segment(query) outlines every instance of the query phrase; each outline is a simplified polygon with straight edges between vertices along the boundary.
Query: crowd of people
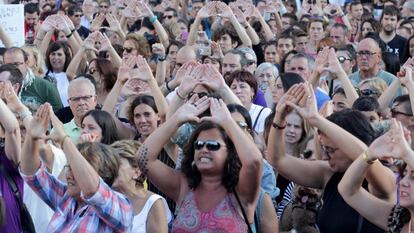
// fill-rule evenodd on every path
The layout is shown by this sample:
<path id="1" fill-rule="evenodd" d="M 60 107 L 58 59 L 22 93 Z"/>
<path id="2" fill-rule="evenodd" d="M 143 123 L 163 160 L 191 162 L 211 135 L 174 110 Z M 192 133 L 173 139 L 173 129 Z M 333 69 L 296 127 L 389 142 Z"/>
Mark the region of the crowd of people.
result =
<path id="1" fill-rule="evenodd" d="M 414 142 L 411 137 L 414 130 L 414 0 L 235 0 L 217 1 L 195 0 L 10 0 L 7 4 L 24 4 L 24 46 L 17 47 L 5 28 L 0 28 L 0 107 L 0 233 L 69 232 L 133 232 L 176 233 L 193 232 L 276 233 L 280 232 L 315 233 L 412 233 L 414 228 Z"/>

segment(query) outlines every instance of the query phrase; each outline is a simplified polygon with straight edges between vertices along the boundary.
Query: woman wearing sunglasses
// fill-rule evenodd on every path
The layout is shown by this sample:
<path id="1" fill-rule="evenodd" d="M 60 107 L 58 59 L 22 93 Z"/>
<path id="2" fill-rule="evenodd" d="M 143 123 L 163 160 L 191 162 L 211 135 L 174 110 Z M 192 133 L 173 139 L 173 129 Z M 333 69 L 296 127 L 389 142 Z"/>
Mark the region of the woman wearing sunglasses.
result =
<path id="1" fill-rule="evenodd" d="M 347 169 L 351 164 L 367 147 L 375 139 L 375 132 L 367 118 L 360 112 L 353 110 L 345 110 L 334 113 L 326 119 L 319 114 L 316 107 L 316 102 L 313 90 L 309 85 L 299 84 L 292 87 L 282 98 L 278 103 L 269 136 L 268 145 L 269 162 L 278 170 L 280 174 L 299 185 L 323 190 L 323 205 L 319 211 L 317 225 L 321 232 L 347 233 L 352 232 L 381 232 L 381 230 L 365 219 L 360 218 L 356 210 L 344 202 L 338 191 L 337 187 Z M 286 155 L 283 140 L 285 136 L 286 118 L 288 111 L 288 106 L 294 109 L 314 127 L 318 129 L 322 155 L 325 161 L 308 161 Z M 367 183 L 363 187 L 369 187 L 369 191 L 385 201 L 395 199 L 395 182 L 394 173 L 379 162 L 369 168 L 366 179 Z M 318 157 L 319 151 L 314 151 Z"/>
<path id="2" fill-rule="evenodd" d="M 205 97 L 198 100 L 198 96 L 194 95 L 188 102 L 178 109 L 167 121 L 148 137 L 137 153 L 140 169 L 148 178 L 152 182 L 174 200 L 180 206 L 172 228 L 172 232 L 199 232 L 208 229 L 209 232 L 247 232 L 254 220 L 254 212 L 259 195 L 260 181 L 262 166 L 260 152 L 254 143 L 232 118 L 223 101 Z M 184 156 L 181 171 L 170 169 L 157 159 L 158 154 L 174 132 L 178 129 L 180 125 L 188 121 L 201 122 L 194 131 L 184 150 Z M 202 122 L 197 116 L 209 108 L 213 117 L 205 117 Z"/>

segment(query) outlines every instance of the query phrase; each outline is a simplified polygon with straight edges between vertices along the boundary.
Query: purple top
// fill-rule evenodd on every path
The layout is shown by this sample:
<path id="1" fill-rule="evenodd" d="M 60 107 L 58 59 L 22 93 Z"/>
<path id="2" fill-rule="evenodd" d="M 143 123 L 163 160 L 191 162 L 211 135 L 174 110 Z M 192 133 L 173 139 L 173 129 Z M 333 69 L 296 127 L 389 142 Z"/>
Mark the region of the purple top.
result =
<path id="1" fill-rule="evenodd" d="M 259 105 L 263 107 L 267 107 L 267 104 L 265 99 L 264 94 L 259 88 L 258 90 L 254 99 L 253 98 L 253 103 L 257 105 Z"/>
<path id="2" fill-rule="evenodd" d="M 0 233 L 19 233 L 22 231 L 20 221 L 20 211 L 12 190 L 7 181 L 4 174 L 0 173 L 0 189 L 3 200 L 4 198 L 5 205 L 6 219 L 5 223 L 7 223 L 2 227 L 0 227 Z M 13 178 L 18 188 L 21 195 L 23 194 L 23 181 L 19 173 L 18 168 L 13 162 L 8 159 L 4 151 L 4 147 L 0 147 L 0 162 L 4 167 L 5 171 Z"/>

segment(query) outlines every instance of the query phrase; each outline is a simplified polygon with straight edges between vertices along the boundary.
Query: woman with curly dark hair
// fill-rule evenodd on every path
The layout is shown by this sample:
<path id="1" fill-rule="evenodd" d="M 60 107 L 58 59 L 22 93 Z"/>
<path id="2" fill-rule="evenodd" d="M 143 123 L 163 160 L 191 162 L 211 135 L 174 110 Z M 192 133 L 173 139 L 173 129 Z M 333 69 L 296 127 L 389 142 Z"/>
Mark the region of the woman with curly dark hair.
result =
<path id="1" fill-rule="evenodd" d="M 222 100 L 205 97 L 200 98 L 194 95 L 181 107 L 162 125 L 148 137 L 137 153 L 140 170 L 146 174 L 148 179 L 173 199 L 180 206 L 172 228 L 172 232 L 199 232 L 206 229 L 210 232 L 247 232 L 253 222 L 255 209 L 259 194 L 262 165 L 260 152 L 252 140 L 239 126 L 232 118 L 230 113 Z M 156 159 L 157 155 L 181 124 L 189 121 L 196 122 L 201 122 L 196 128 L 184 149 L 184 158 L 181 171 L 171 169 Z M 202 121 L 197 117 L 210 107 L 211 117 L 204 117 Z M 239 213 L 243 213 L 243 218 Z"/>

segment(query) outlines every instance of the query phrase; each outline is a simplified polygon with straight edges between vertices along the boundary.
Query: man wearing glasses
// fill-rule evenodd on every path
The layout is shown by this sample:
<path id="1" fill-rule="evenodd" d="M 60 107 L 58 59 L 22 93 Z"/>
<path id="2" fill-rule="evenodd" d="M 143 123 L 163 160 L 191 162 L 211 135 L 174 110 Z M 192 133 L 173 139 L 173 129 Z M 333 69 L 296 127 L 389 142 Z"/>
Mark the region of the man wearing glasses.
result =
<path id="1" fill-rule="evenodd" d="M 412 104 L 410 100 L 410 96 L 408 95 L 402 95 L 395 98 L 391 110 L 391 114 L 393 118 L 395 118 L 399 121 L 400 121 L 402 125 L 410 131 L 411 135 L 413 135 L 414 131 L 414 118 L 412 108 Z M 414 140 L 412 140 L 411 144 L 411 148 L 414 148 Z"/>
<path id="2" fill-rule="evenodd" d="M 176 10 L 170 7 L 168 7 L 168 9 L 167 7 L 163 13 L 163 23 L 164 25 L 169 24 L 171 24 L 173 22 L 177 22 L 177 14 Z"/>
<path id="3" fill-rule="evenodd" d="M 79 6 L 73 5 L 67 9 L 67 14 L 70 19 L 73 23 L 78 33 L 82 39 L 83 40 L 89 36 L 90 30 L 87 28 L 81 25 L 81 19 L 83 15 L 82 9 Z"/>
<path id="4" fill-rule="evenodd" d="M 378 77 L 384 80 L 388 86 L 397 78 L 393 75 L 383 70 L 380 70 L 380 62 L 382 58 L 381 50 L 377 42 L 373 39 L 369 38 L 364 38 L 366 39 L 361 40 L 357 47 L 357 53 L 356 51 L 357 59 L 357 63 L 359 70 L 356 72 L 352 73 L 349 77 L 355 86 L 363 80 L 371 78 Z"/>
<path id="5" fill-rule="evenodd" d="M 64 124 L 64 128 L 66 133 L 75 144 L 77 144 L 81 133 L 81 120 L 86 113 L 91 110 L 95 109 L 97 102 L 96 90 L 94 84 L 88 79 L 83 77 L 79 77 L 74 79 L 69 83 L 68 92 L 68 97 L 69 106 L 73 114 L 74 118 L 68 123 Z"/>
<path id="6" fill-rule="evenodd" d="M 21 71 L 22 77 L 21 84 L 18 89 L 17 93 L 23 103 L 34 113 L 40 105 L 47 102 L 51 104 L 54 111 L 57 111 L 63 107 L 59 95 L 57 88 L 49 82 L 41 78 L 35 76 L 33 72 L 28 65 L 28 56 L 24 50 L 16 47 L 13 47 L 6 50 L 3 59 L 5 64 L 9 64 L 13 65 Z"/>

